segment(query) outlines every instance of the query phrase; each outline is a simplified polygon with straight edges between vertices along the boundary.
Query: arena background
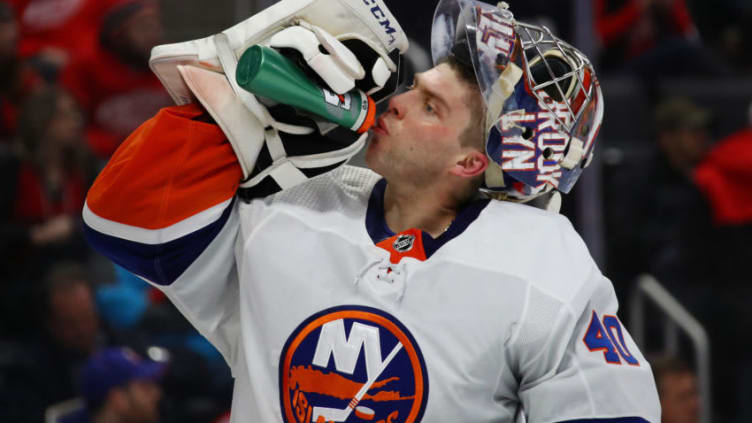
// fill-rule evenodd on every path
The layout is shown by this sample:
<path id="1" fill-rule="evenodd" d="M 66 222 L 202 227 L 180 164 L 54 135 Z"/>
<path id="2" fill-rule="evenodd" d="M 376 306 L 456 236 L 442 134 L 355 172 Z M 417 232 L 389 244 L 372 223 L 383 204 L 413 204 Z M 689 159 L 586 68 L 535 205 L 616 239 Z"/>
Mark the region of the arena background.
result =
<path id="1" fill-rule="evenodd" d="M 606 275 L 612 280 L 621 304 L 620 316 L 653 362 L 664 401 L 664 410 L 683 409 L 686 415 L 664 416 L 664 422 L 752 422 L 752 357 L 745 342 L 752 330 L 752 286 L 747 268 L 752 259 L 752 60 L 752 3 L 744 0 L 582 0 L 557 1 L 508 1 L 518 19 L 543 23 L 589 55 L 597 65 L 606 101 L 605 116 L 595 159 L 571 195 L 565 197 L 563 213 L 571 219 Z M 82 266 L 97 301 L 97 317 L 108 330 L 108 345 L 120 340 L 152 358 L 170 357 L 172 371 L 164 383 L 165 397 L 161 410 L 163 422 L 214 422 L 229 408 L 231 379 L 216 354 L 165 304 L 152 296 L 137 328 L 158 327 L 169 334 L 133 336 L 134 327 L 120 328 L 106 314 L 107 287 L 130 278 L 101 259 L 86 253 L 84 258 L 74 257 Z M 28 285 L 43 283 L 18 271 L 19 263 L 3 267 L 0 344 L 0 422 L 41 422 L 48 407 L 60 402 L 51 386 L 73 386 L 72 363 L 82 360 L 45 349 L 48 326 L 34 311 L 48 308 L 38 289 Z M 181 41 L 211 35 L 274 2 L 266 1 L 160 0 L 165 42 Z M 427 50 L 434 2 L 386 1 L 413 42 L 407 68 L 417 72 L 431 65 Z M 3 236 L 24 225 L 5 213 Z M 0 251 L 9 263 L 15 249 L 8 234 Z M 35 267 L 49 269 L 56 264 L 49 258 Z M 13 156 L 3 143 L 0 157 Z M 43 77 L 56 87 L 56 75 Z"/>

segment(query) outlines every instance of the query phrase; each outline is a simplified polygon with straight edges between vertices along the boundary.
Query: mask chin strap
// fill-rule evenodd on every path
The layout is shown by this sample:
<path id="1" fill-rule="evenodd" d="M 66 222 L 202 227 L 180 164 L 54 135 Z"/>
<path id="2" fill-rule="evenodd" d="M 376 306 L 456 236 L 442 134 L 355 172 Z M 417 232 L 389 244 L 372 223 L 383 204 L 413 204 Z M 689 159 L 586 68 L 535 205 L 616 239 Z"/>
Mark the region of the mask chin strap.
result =
<path id="1" fill-rule="evenodd" d="M 575 167 L 580 164 L 581 161 L 585 154 L 584 142 L 578 138 L 574 137 L 571 137 L 568 146 L 568 150 L 565 156 L 560 162 L 560 166 L 568 170 L 572 170 Z"/>
<path id="2" fill-rule="evenodd" d="M 523 78 L 523 70 L 513 62 L 509 62 L 506 67 L 502 72 L 496 82 L 491 87 L 492 93 L 489 98 L 487 106 L 486 122 L 497 122 L 501 114 L 505 102 L 514 92 L 516 84 Z M 492 125 L 486 125 L 488 134 Z"/>
<path id="3" fill-rule="evenodd" d="M 484 173 L 485 179 L 485 186 L 491 189 L 498 188 L 504 188 L 505 186 L 503 175 L 503 171 L 501 167 L 496 163 L 494 161 L 490 161 L 488 167 Z"/>

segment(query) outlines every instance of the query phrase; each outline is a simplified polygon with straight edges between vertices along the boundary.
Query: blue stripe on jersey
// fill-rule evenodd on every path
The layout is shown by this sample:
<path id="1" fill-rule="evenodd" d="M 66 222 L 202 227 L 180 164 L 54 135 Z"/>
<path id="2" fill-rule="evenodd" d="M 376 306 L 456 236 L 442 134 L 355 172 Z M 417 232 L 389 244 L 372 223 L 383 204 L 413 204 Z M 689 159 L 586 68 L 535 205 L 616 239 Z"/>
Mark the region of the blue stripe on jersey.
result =
<path id="1" fill-rule="evenodd" d="M 191 265 L 215 238 L 229 218 L 235 199 L 223 212 L 218 220 L 201 229 L 182 237 L 166 243 L 153 245 L 135 242 L 107 235 L 96 231 L 84 224 L 84 234 L 91 246 L 99 252 L 127 270 L 159 285 L 170 285 Z"/>
<path id="2" fill-rule="evenodd" d="M 457 215 L 454 220 L 446 231 L 438 237 L 434 239 L 431 235 L 423 230 L 423 245 L 427 259 L 445 244 L 465 231 L 470 224 L 476 219 L 485 207 L 489 204 L 490 200 L 486 199 L 482 199 L 470 203 L 463 208 Z M 381 179 L 375 185 L 370 196 L 366 216 L 366 229 L 375 245 L 376 244 L 395 235 L 395 234 L 387 225 L 384 214 L 384 206 L 383 199 L 387 183 L 385 179 Z"/>
<path id="3" fill-rule="evenodd" d="M 557 423 L 650 423 L 649 421 L 639 417 L 622 417 L 620 418 L 594 419 L 589 419 L 571 420 L 559 422 Z"/>
<path id="4" fill-rule="evenodd" d="M 384 215 L 384 206 L 383 201 L 386 185 L 386 180 L 382 178 L 373 187 L 369 200 L 366 216 L 366 229 L 374 244 L 376 244 L 395 235 L 395 234 L 387 225 Z"/>
<path id="5" fill-rule="evenodd" d="M 490 199 L 480 199 L 472 202 L 466 205 L 457 215 L 445 232 L 435 239 L 429 234 L 423 231 L 423 243 L 426 257 L 429 257 L 437 251 L 442 246 L 454 238 L 462 234 L 473 221 L 476 220 L 482 211 L 489 203 Z"/>

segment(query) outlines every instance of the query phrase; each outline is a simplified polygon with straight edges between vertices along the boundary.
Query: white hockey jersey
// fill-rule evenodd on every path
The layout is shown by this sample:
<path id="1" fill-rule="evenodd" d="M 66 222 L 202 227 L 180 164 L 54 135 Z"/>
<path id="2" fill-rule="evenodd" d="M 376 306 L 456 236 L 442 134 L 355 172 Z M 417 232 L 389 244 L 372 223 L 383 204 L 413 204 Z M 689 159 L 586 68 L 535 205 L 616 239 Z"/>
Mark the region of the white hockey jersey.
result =
<path id="1" fill-rule="evenodd" d="M 229 146 L 215 126 L 193 120 L 200 112 L 190 106 L 167 109 L 136 132 L 117 153 L 90 191 L 83 214 L 90 242 L 107 256 L 159 287 L 184 314 L 223 354 L 236 377 L 231 422 L 517 422 L 660 422 L 660 409 L 649 365 L 616 316 L 617 302 L 612 286 L 595 265 L 583 243 L 564 217 L 522 205 L 496 201 L 477 201 L 464 209 L 444 234 L 435 239 L 418 229 L 393 234 L 382 217 L 385 181 L 369 170 L 345 166 L 287 191 L 248 204 L 233 199 L 240 171 Z"/>

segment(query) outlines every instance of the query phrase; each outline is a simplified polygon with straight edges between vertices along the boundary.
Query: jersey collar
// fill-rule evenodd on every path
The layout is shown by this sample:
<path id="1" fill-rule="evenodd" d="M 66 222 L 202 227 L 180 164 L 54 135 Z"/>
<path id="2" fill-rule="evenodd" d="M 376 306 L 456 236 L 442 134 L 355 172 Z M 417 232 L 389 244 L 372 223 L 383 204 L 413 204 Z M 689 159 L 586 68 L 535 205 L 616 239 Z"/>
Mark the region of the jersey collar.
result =
<path id="1" fill-rule="evenodd" d="M 402 257 L 408 256 L 421 260 L 425 260 L 429 258 L 440 248 L 449 241 L 464 232 L 467 227 L 478 217 L 490 200 L 486 199 L 473 201 L 464 207 L 458 214 L 447 230 L 435 239 L 427 232 L 413 228 L 399 233 L 393 232 L 386 223 L 384 212 L 384 195 L 387 182 L 383 178 L 375 184 L 370 197 L 366 217 L 366 229 L 374 244 L 390 252 L 392 263 L 398 263 Z"/>

